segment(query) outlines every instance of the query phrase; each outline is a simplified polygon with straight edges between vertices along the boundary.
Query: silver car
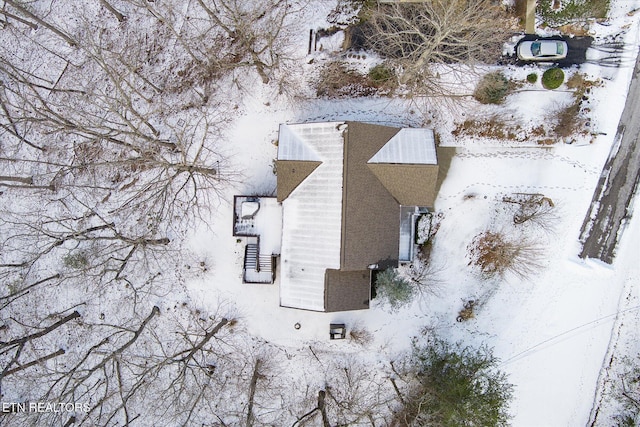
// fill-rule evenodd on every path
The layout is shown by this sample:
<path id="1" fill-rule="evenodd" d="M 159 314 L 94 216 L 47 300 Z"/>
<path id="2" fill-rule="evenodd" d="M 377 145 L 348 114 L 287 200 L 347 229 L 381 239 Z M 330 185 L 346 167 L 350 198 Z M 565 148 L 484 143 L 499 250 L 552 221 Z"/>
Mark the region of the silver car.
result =
<path id="1" fill-rule="evenodd" d="M 561 40 L 536 40 L 534 41 L 524 41 L 519 44 L 517 48 L 517 55 L 520 60 L 531 61 L 551 61 L 560 60 L 566 58 L 568 47 L 566 42 Z"/>

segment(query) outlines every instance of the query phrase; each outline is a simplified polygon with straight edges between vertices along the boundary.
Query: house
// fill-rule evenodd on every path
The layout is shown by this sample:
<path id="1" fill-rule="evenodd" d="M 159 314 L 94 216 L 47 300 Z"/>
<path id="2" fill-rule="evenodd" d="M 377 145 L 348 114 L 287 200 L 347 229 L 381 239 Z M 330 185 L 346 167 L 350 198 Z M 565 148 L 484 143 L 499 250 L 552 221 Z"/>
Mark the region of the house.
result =
<path id="1" fill-rule="evenodd" d="M 369 307 L 373 271 L 398 266 L 399 262 L 411 262 L 413 255 L 416 217 L 434 204 L 438 170 L 434 133 L 429 129 L 405 129 L 355 122 L 332 122 L 326 123 L 286 124 L 280 125 L 277 162 L 277 199 L 282 205 L 282 234 L 280 260 L 280 306 L 327 312 L 365 309 Z"/>

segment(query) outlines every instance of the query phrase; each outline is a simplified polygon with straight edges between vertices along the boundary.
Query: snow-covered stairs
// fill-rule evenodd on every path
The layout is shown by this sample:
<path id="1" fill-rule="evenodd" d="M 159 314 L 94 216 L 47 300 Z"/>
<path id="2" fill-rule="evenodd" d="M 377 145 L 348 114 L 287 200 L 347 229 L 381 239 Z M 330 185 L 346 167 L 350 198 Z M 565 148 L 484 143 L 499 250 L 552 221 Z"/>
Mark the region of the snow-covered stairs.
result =
<path id="1" fill-rule="evenodd" d="M 262 272 L 271 272 L 272 270 L 272 256 L 260 255 L 258 261 L 258 270 Z"/>
<path id="2" fill-rule="evenodd" d="M 275 274 L 273 264 L 273 259 L 271 255 L 259 255 L 259 245 L 256 243 L 248 243 L 245 247 L 243 281 L 246 283 L 273 283 L 275 279 Z"/>

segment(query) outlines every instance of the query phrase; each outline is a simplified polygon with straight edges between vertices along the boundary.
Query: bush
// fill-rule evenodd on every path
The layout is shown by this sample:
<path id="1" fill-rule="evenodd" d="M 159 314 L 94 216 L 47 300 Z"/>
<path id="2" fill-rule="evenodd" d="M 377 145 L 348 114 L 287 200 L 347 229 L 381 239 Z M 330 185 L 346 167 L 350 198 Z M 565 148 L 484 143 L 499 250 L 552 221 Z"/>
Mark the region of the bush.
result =
<path id="1" fill-rule="evenodd" d="M 415 290 L 411 283 L 399 276 L 397 270 L 393 268 L 390 268 L 378 273 L 375 282 L 375 287 L 376 297 L 389 303 L 391 310 L 395 312 L 401 307 L 411 302 L 413 298 Z"/>
<path id="2" fill-rule="evenodd" d="M 320 71 L 320 75 L 316 85 L 317 95 L 322 97 L 335 98 L 346 97 L 369 96 L 374 95 L 377 91 L 368 77 L 354 70 L 350 69 L 346 63 L 338 61 L 332 61 L 325 65 Z"/>
<path id="3" fill-rule="evenodd" d="M 78 253 L 69 254 L 63 257 L 62 261 L 65 266 L 71 269 L 81 270 L 85 268 L 89 265 L 89 261 L 86 253 L 82 252 L 76 252 Z"/>
<path id="4" fill-rule="evenodd" d="M 617 425 L 619 427 L 635 427 L 639 425 L 637 424 L 634 416 L 629 414 L 622 414 L 624 415 L 619 415 L 616 417 Z"/>
<path id="5" fill-rule="evenodd" d="M 398 85 L 394 75 L 393 70 L 382 64 L 373 67 L 366 75 L 350 67 L 348 63 L 336 60 L 325 64 L 320 70 L 319 78 L 316 82 L 316 87 L 317 95 L 322 97 L 335 98 L 367 96 L 380 95 L 386 95 Z"/>
<path id="6" fill-rule="evenodd" d="M 554 201 L 540 193 L 513 193 L 515 194 L 503 196 L 503 202 L 514 204 L 517 206 L 517 210 L 514 212 L 513 221 L 516 225 L 528 223 L 535 225 L 546 231 L 551 231 L 556 224 L 558 219 L 556 214 Z"/>
<path id="7" fill-rule="evenodd" d="M 500 72 L 494 72 L 485 75 L 478 84 L 474 93 L 474 98 L 484 104 L 498 104 L 502 102 L 508 93 L 509 89 L 509 80 Z"/>
<path id="8" fill-rule="evenodd" d="M 542 79 L 542 83 L 545 88 L 552 90 L 558 88 L 564 81 L 564 72 L 559 68 L 555 67 L 547 70 L 543 73 Z"/>
<path id="9" fill-rule="evenodd" d="M 512 395 L 512 385 L 508 382 L 505 374 L 497 369 L 499 361 L 487 347 L 475 349 L 458 345 L 451 345 L 437 338 L 432 344 L 424 348 L 415 347 L 411 362 L 418 384 L 413 394 L 406 399 L 404 411 L 398 416 L 405 419 L 396 420 L 403 425 L 433 425 L 449 427 L 470 426 L 506 426 L 509 420 L 508 405 Z"/>
<path id="10" fill-rule="evenodd" d="M 394 74 L 393 70 L 382 64 L 380 64 L 371 68 L 368 73 L 369 77 L 375 85 L 380 86 L 390 83 L 394 79 Z"/>
<path id="11" fill-rule="evenodd" d="M 349 335 L 350 339 L 354 342 L 365 347 L 369 345 L 373 340 L 373 335 L 370 331 L 363 327 L 355 327 L 350 330 Z"/>
<path id="12" fill-rule="evenodd" d="M 585 91 L 589 86 L 593 85 L 593 82 L 589 82 L 585 79 L 585 75 L 581 73 L 575 71 L 567 80 L 566 85 L 569 89 L 573 89 L 580 93 L 581 98 Z"/>
<path id="13" fill-rule="evenodd" d="M 615 399 L 622 404 L 619 410 L 622 411 L 615 418 L 619 427 L 638 426 L 640 419 L 640 358 L 634 357 L 624 356 L 616 361 L 622 366 L 624 366 L 623 371 L 619 375 L 619 382 L 614 383 Z"/>
<path id="14" fill-rule="evenodd" d="M 477 304 L 476 300 L 469 300 L 464 303 L 463 308 L 459 312 L 457 318 L 456 316 L 456 321 L 461 322 L 469 320 L 475 317 L 474 309 Z"/>
<path id="15" fill-rule="evenodd" d="M 469 264 L 479 267 L 481 273 L 487 277 L 500 276 L 510 273 L 521 278 L 526 278 L 541 267 L 540 260 L 543 253 L 541 248 L 525 239 L 519 238 L 507 239 L 504 234 L 490 231 L 485 231 L 476 236 L 467 248 L 471 260 Z"/>
<path id="16" fill-rule="evenodd" d="M 538 79 L 538 77 L 537 73 L 531 73 L 527 75 L 526 80 L 530 83 L 536 83 Z"/>
<path id="17" fill-rule="evenodd" d="M 587 133 L 585 126 L 588 120 L 581 116 L 581 108 L 583 100 L 586 100 L 592 87 L 600 85 L 597 81 L 593 81 L 587 80 L 583 74 L 576 72 L 569 77 L 566 82 L 566 87 L 575 91 L 573 94 L 574 99 L 573 103 L 561 109 L 557 114 L 557 122 L 553 129 L 556 135 L 565 138 L 573 137 L 580 133 Z"/>

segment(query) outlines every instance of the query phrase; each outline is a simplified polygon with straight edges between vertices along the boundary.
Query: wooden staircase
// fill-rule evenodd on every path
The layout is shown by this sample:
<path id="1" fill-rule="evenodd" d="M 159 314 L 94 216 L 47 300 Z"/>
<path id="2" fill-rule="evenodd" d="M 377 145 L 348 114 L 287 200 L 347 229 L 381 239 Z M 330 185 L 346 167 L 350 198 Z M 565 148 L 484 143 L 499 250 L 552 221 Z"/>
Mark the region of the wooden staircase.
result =
<path id="1" fill-rule="evenodd" d="M 245 247 L 243 281 L 246 283 L 273 283 L 275 279 L 274 260 L 271 255 L 259 255 L 259 243 L 248 243 Z"/>
<path id="2" fill-rule="evenodd" d="M 258 264 L 259 253 L 258 244 L 247 244 L 245 247 L 244 266 L 244 270 L 248 270 L 259 271 L 259 262 Z"/>

